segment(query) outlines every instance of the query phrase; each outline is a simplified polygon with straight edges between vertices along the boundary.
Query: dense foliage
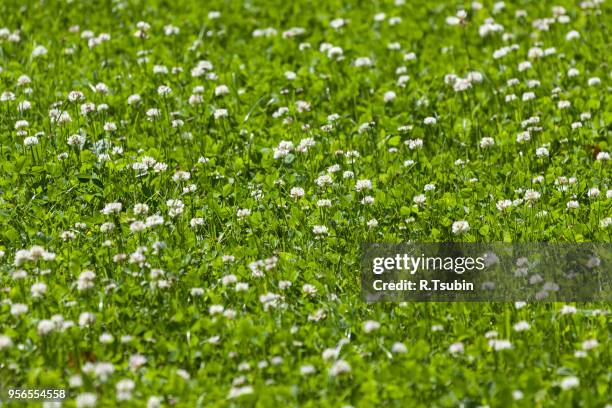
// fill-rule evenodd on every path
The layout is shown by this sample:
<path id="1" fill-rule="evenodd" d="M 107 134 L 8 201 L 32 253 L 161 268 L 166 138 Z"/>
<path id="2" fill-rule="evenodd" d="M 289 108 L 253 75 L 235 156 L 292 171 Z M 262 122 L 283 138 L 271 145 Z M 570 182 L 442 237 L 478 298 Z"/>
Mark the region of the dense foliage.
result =
<path id="1" fill-rule="evenodd" d="M 289 1 L 177 2 L 4 1 L 0 8 L 0 192 L 0 401 L 9 388 L 68 390 L 70 397 L 61 406 L 259 406 L 398 406 L 605 406 L 610 403 L 611 374 L 609 304 L 440 303 L 368 304 L 361 299 L 359 275 L 360 245 L 366 242 L 446 241 L 491 242 L 610 242 L 612 223 L 610 172 L 610 6 L 602 1 L 493 3 Z"/>

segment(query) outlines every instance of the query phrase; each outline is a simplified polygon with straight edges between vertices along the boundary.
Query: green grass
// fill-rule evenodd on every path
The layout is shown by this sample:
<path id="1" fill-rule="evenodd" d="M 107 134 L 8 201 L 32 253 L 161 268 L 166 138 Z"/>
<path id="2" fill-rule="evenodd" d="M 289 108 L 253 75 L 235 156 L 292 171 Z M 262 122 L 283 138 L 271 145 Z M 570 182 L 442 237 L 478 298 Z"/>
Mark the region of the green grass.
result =
<path id="1" fill-rule="evenodd" d="M 10 388 L 70 390 L 64 406 L 86 406 L 83 393 L 95 394 L 98 406 L 156 406 L 155 395 L 162 406 L 452 407 L 501 406 L 603 407 L 610 403 L 611 374 L 609 303 L 576 304 L 575 314 L 563 304 L 461 303 L 366 304 L 360 299 L 360 246 L 367 242 L 611 242 L 612 214 L 610 182 L 610 131 L 609 2 L 583 9 L 566 0 L 554 3 L 518 1 L 495 13 L 492 1 L 475 11 L 468 3 L 466 26 L 445 24 L 463 5 L 416 1 L 397 6 L 390 2 L 346 1 L 176 2 L 2 2 L 0 30 L 0 93 L 11 92 L 15 99 L 0 102 L 0 329 L 0 401 Z M 552 17 L 554 4 L 565 6 L 568 23 L 554 22 L 546 32 L 534 28 L 534 20 Z M 477 71 L 469 89 L 455 93 L 448 73 L 464 78 Z M 491 16 L 504 30 L 481 38 L 479 29 Z M 511 349 L 494 351 L 486 332 L 511 341 Z M 108 32 L 110 39 L 90 47 L 83 35 L 89 29 L 95 39 Z M 146 39 L 135 37 L 139 20 L 149 23 Z M 453 234 L 454 221 L 468 221 L 469 232 Z M 213 67 L 191 76 L 200 61 L 209 61 Z M 120 212 L 102 213 L 108 203 L 121 202 Z M 46 293 L 33 297 L 32 285 L 44 282 Z M 529 58 L 533 46 L 555 53 Z M 82 104 L 108 107 L 82 115 Z M 530 140 L 519 144 L 516 136 L 531 127 Z M 274 35 L 254 37 L 253 31 L 274 28 Z M 517 44 L 502 58 L 493 58 L 495 51 Z M 411 150 L 406 141 L 422 139 L 422 149 Z M 168 23 L 180 28 L 178 35 L 164 35 Z M 357 180 L 370 180 L 371 187 L 356 191 Z M 526 332 L 512 329 L 520 320 L 530 323 Z M 500 200 L 514 201 L 504 212 L 496 207 Z M 367 320 L 380 323 L 378 330 L 364 330 Z M 82 92 L 83 100 L 69 101 L 70 91 Z M 347 23 L 336 30 L 329 24 L 338 17 Z M 291 141 L 294 147 L 283 155 L 281 141 Z M 297 147 L 310 137 L 315 144 L 302 151 Z M 45 46 L 46 55 L 32 56 L 36 46 Z M 227 85 L 227 95 L 214 95 L 219 85 Z M 326 226 L 327 233 L 315 235 L 314 226 Z M 167 96 L 157 92 L 161 85 L 172 88 Z M 167 74 L 154 73 L 154 66 L 166 66 Z M 299 371 L 310 364 L 314 372 L 305 376 Z M 140 94 L 140 102 L 127 104 L 132 94 Z M 146 114 L 151 108 L 160 112 L 152 121 Z M 418 206 L 413 199 L 423 193 L 426 202 Z M 67 112 L 72 120 L 61 123 L 60 112 Z M 494 138 L 494 146 L 482 147 L 486 137 Z M 98 83 L 105 84 L 109 92 L 94 91 Z M 372 66 L 354 64 L 367 56 Z M 351 371 L 331 376 L 345 365 Z M 23 74 L 32 82 L 17 85 Z M 575 29 L 580 38 L 565 39 Z M 397 96 L 385 103 L 389 90 Z M 544 146 L 548 156 L 535 155 Z M 519 70 L 525 60 L 532 68 Z M 536 98 L 521 100 L 530 91 Z"/>

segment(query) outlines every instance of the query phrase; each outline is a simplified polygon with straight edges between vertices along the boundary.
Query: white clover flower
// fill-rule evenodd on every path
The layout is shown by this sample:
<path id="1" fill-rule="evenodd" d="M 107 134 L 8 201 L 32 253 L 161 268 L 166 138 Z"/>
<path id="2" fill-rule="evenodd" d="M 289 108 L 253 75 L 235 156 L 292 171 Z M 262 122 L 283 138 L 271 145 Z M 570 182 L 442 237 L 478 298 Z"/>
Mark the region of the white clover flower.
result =
<path id="1" fill-rule="evenodd" d="M 371 190 L 372 188 L 372 184 L 371 180 L 367 179 L 361 179 L 357 181 L 355 185 L 355 190 L 358 192 L 365 190 Z"/>
<path id="2" fill-rule="evenodd" d="M 191 95 L 188 100 L 188 103 L 191 105 L 195 105 L 203 103 L 204 100 L 202 95 Z"/>
<path id="3" fill-rule="evenodd" d="M 302 288 L 302 292 L 303 291 L 305 295 L 307 295 L 311 296 L 316 294 L 317 293 L 317 289 L 314 285 L 308 284 L 304 284 Z"/>
<path id="4" fill-rule="evenodd" d="M 543 157 L 547 157 L 549 156 L 549 152 L 547 148 L 545 147 L 541 147 L 536 149 L 536 156 L 541 158 Z"/>
<path id="5" fill-rule="evenodd" d="M 280 295 L 273 293 L 269 292 L 265 294 L 264 294 L 259 297 L 259 299 L 263 306 L 264 307 L 264 311 L 268 311 L 270 308 L 274 308 L 278 306 L 280 297 Z"/>
<path id="6" fill-rule="evenodd" d="M 420 194 L 413 197 L 413 201 L 417 206 L 421 206 L 425 204 L 426 200 L 426 196 L 422 194 Z"/>
<path id="7" fill-rule="evenodd" d="M 569 314 L 573 314 L 577 313 L 577 308 L 573 306 L 569 305 L 564 305 L 560 311 L 560 314 L 563 315 Z"/>
<path id="8" fill-rule="evenodd" d="M 251 210 L 249 209 L 238 209 L 237 212 L 237 217 L 240 219 L 244 219 L 251 215 Z"/>
<path id="9" fill-rule="evenodd" d="M 423 145 L 423 140 L 421 139 L 409 139 L 404 142 L 404 144 L 406 144 L 410 150 L 418 150 L 422 149 Z"/>
<path id="10" fill-rule="evenodd" d="M 80 105 L 80 112 L 82 116 L 86 116 L 91 113 L 96 111 L 96 105 L 93 103 L 84 103 Z"/>
<path id="11" fill-rule="evenodd" d="M 394 100 L 397 96 L 395 92 L 391 91 L 386 91 L 383 97 L 384 102 L 387 103 L 388 103 Z"/>
<path id="12" fill-rule="evenodd" d="M 284 106 L 279 108 L 272 114 L 273 119 L 274 118 L 279 118 L 289 113 L 289 108 Z"/>
<path id="13" fill-rule="evenodd" d="M 16 316 L 18 316 L 24 314 L 28 312 L 29 308 L 27 305 L 19 303 L 15 303 L 11 305 L 10 311 L 11 315 Z"/>
<path id="14" fill-rule="evenodd" d="M 559 384 L 562 390 L 567 390 L 578 387 L 580 384 L 580 382 L 578 378 L 574 376 L 570 376 L 563 378 Z"/>
<path id="15" fill-rule="evenodd" d="M 134 233 L 136 233 L 144 231 L 147 227 L 145 223 L 141 221 L 135 221 L 130 224 L 130 231 Z"/>
<path id="16" fill-rule="evenodd" d="M 290 81 L 292 81 L 296 79 L 297 78 L 297 74 L 295 72 L 291 71 L 285 71 L 284 74 L 285 78 Z"/>
<path id="17" fill-rule="evenodd" d="M 571 107 L 571 102 L 566 100 L 561 100 L 563 101 L 559 101 L 557 107 L 560 109 L 566 109 L 570 107 Z"/>
<path id="18" fill-rule="evenodd" d="M 583 341 L 581 348 L 586 351 L 599 347 L 599 343 L 597 339 L 590 339 Z"/>
<path id="19" fill-rule="evenodd" d="M 48 51 L 44 46 L 40 45 L 38 45 L 33 49 L 31 54 L 33 58 L 35 58 L 43 56 L 47 54 L 49 52 Z"/>
<path id="20" fill-rule="evenodd" d="M 18 77 L 17 81 L 17 85 L 21 86 L 26 85 L 31 83 L 32 81 L 30 77 L 26 75 L 22 75 Z"/>
<path id="21" fill-rule="evenodd" d="M 512 200 L 506 199 L 502 200 L 499 200 L 496 204 L 496 208 L 500 211 L 502 212 L 508 210 L 513 204 Z"/>
<path id="22" fill-rule="evenodd" d="M 156 108 L 150 108 L 152 109 L 148 109 L 146 112 L 147 117 L 151 120 L 155 119 L 155 118 L 160 116 L 160 110 Z"/>
<path id="23" fill-rule="evenodd" d="M 30 101 L 24 100 L 18 104 L 17 108 L 20 113 L 30 110 L 30 109 L 32 105 Z"/>
<path id="24" fill-rule="evenodd" d="M 515 302 L 515 308 L 518 310 L 524 308 L 527 304 L 526 302 L 522 301 L 519 301 Z"/>
<path id="25" fill-rule="evenodd" d="M 380 324 L 379 322 L 371 320 L 366 320 L 368 321 L 365 321 L 363 326 L 364 328 L 364 332 L 366 333 L 370 333 L 379 330 L 381 325 Z"/>
<path id="26" fill-rule="evenodd" d="M 0 334 L 0 350 L 6 349 L 12 347 L 13 345 L 12 339 L 8 336 L 3 334 Z"/>
<path id="27" fill-rule="evenodd" d="M 162 65 L 154 65 L 153 69 L 153 73 L 156 74 L 168 74 L 168 69 L 166 66 Z M 161 87 L 159 87 L 158 90 L 158 94 L 162 95 L 160 94 L 163 94 L 159 92 Z"/>
<path id="28" fill-rule="evenodd" d="M 530 328 L 531 327 L 529 323 L 525 321 L 520 321 L 513 326 L 514 331 L 519 332 L 529 330 Z"/>
<path id="29" fill-rule="evenodd" d="M 172 179 L 175 182 L 183 181 L 186 181 L 190 179 L 191 175 L 189 172 L 183 171 L 177 171 L 173 174 Z"/>
<path id="30" fill-rule="evenodd" d="M 373 63 L 371 59 L 367 57 L 358 57 L 354 62 L 355 67 L 369 67 L 373 65 Z"/>
<path id="31" fill-rule="evenodd" d="M 532 79 L 527 81 L 527 87 L 530 88 L 536 88 L 540 86 L 541 84 L 542 83 L 538 80 L 534 80 Z"/>
<path id="32" fill-rule="evenodd" d="M 490 339 L 496 338 L 498 336 L 498 332 L 494 330 L 490 330 L 492 331 L 487 331 L 485 334 L 485 338 Z"/>
<path id="33" fill-rule="evenodd" d="M 164 96 L 168 95 L 172 93 L 172 89 L 168 86 L 166 85 L 162 85 L 158 87 L 157 91 L 160 96 Z"/>
<path id="34" fill-rule="evenodd" d="M 296 101 L 296 109 L 298 113 L 300 113 L 307 112 L 311 110 L 311 104 L 309 103 L 310 102 L 298 100 L 300 101 Z"/>
<path id="35" fill-rule="evenodd" d="M 467 13 L 465 10 L 458 10 L 455 16 L 450 16 L 446 18 L 446 24 L 451 26 L 462 25 L 466 25 Z"/>
<path id="36" fill-rule="evenodd" d="M 524 199 L 529 202 L 533 202 L 538 200 L 539 199 L 541 195 L 539 192 L 532 190 L 526 190 L 524 195 Z"/>
<path id="37" fill-rule="evenodd" d="M 598 188 L 592 187 L 594 188 L 590 188 L 587 192 L 587 196 L 590 198 L 595 198 L 599 196 L 600 195 L 600 191 Z"/>
<path id="38" fill-rule="evenodd" d="M 37 282 L 32 285 L 30 289 L 31 293 L 34 298 L 39 298 L 46 294 L 47 290 L 47 285 L 43 282 Z"/>
<path id="39" fill-rule="evenodd" d="M 115 213 L 119 213 L 122 209 L 122 203 L 118 202 L 114 202 L 116 203 L 110 203 L 106 204 L 104 208 L 100 212 L 105 215 L 109 215 Z"/>
<path id="40" fill-rule="evenodd" d="M 454 343 L 449 346 L 449 353 L 454 355 L 461 354 L 464 352 L 464 344 L 461 342 L 456 342 L 458 343 Z"/>
<path id="41" fill-rule="evenodd" d="M 96 317 L 95 314 L 88 312 L 84 312 L 79 315 L 79 326 L 84 327 L 90 326 L 92 324 L 96 321 Z"/>
<path id="42" fill-rule="evenodd" d="M 491 147 L 495 145 L 495 140 L 491 137 L 485 137 L 481 139 L 480 143 L 480 147 L 484 149 Z"/>
<path id="43" fill-rule="evenodd" d="M 313 233 L 316 235 L 327 235 L 328 233 L 328 229 L 326 226 L 320 225 L 315 225 L 313 228 Z"/>
<path id="44" fill-rule="evenodd" d="M 214 110 L 213 115 L 215 119 L 219 119 L 224 118 L 229 116 L 228 110 L 226 109 L 215 109 L 215 112 Z"/>
<path id="45" fill-rule="evenodd" d="M 166 201 L 166 204 L 168 208 L 168 215 L 172 218 L 173 218 L 183 213 L 184 209 L 184 204 L 181 200 L 175 199 L 170 199 Z"/>
<path id="46" fill-rule="evenodd" d="M 453 234 L 458 235 L 460 235 L 466 233 L 470 230 L 470 226 L 468 222 L 463 220 L 459 220 L 461 221 L 457 221 L 453 222 L 452 226 L 452 230 Z"/>
<path id="47" fill-rule="evenodd" d="M 578 201 L 572 200 L 567 202 L 566 206 L 568 210 L 578 209 L 580 205 Z"/>
<path id="48" fill-rule="evenodd" d="M 134 371 L 141 367 L 147 363 L 147 358 L 142 355 L 138 354 L 134 354 L 129 357 L 128 364 L 129 368 Z M 132 340 L 130 338 L 128 341 Z M 124 342 L 122 338 L 122 342 L 126 343 Z"/>
<path id="49" fill-rule="evenodd" d="M 395 342 L 392 346 L 391 351 L 396 354 L 403 354 L 407 352 L 408 351 L 407 348 L 404 343 L 400 342 Z"/>
<path id="50" fill-rule="evenodd" d="M 228 399 L 233 399 L 238 398 L 245 395 L 249 395 L 254 393 L 254 388 L 251 386 L 245 386 L 241 387 L 232 387 L 229 392 L 228 397 Z"/>
<path id="51" fill-rule="evenodd" d="M 317 201 L 317 207 L 331 207 L 332 205 L 332 204 L 331 200 L 327 199 L 321 199 Z"/>
<path id="52" fill-rule="evenodd" d="M 361 204 L 366 205 L 371 205 L 375 202 L 375 198 L 371 196 L 365 196 L 360 202 Z"/>
<path id="53" fill-rule="evenodd" d="M 29 126 L 29 122 L 25 120 L 19 120 L 15 122 L 15 129 L 17 130 L 30 127 Z"/>
<path id="54" fill-rule="evenodd" d="M 598 86 L 602 83 L 601 82 L 600 78 L 596 77 L 590 77 L 587 82 L 588 86 Z"/>
<path id="55" fill-rule="evenodd" d="M 111 344 L 114 342 L 114 338 L 110 333 L 104 332 L 99 337 L 99 341 L 104 344 Z"/>
<path id="56" fill-rule="evenodd" d="M 528 58 L 531 59 L 535 59 L 540 58 L 544 55 L 544 51 L 540 48 L 538 47 L 533 47 L 528 50 Z"/>
<path id="57" fill-rule="evenodd" d="M 204 225 L 204 219 L 200 217 L 195 217 L 190 220 L 190 224 L 191 228 L 196 228 L 200 226 Z"/>
<path id="58" fill-rule="evenodd" d="M 303 188 L 299 187 L 293 187 L 290 191 L 290 195 L 292 198 L 297 200 L 305 195 L 305 192 Z"/>
<path id="59" fill-rule="evenodd" d="M 574 30 L 568 32 L 565 38 L 566 38 L 567 41 L 575 40 L 580 38 L 580 34 L 578 31 Z"/>
<path id="60" fill-rule="evenodd" d="M 586 351 L 582 350 L 576 350 L 574 353 L 574 357 L 577 358 L 586 358 L 588 355 Z"/>
<path id="61" fill-rule="evenodd" d="M 332 366 L 329 371 L 329 374 L 333 377 L 334 377 L 351 372 L 351 367 L 349 363 L 344 360 L 340 359 L 335 362 Z"/>
<path id="62" fill-rule="evenodd" d="M 359 134 L 362 134 L 373 128 L 373 126 L 376 124 L 373 122 L 365 122 L 359 126 L 358 131 Z"/>
<path id="63" fill-rule="evenodd" d="M 215 96 L 221 96 L 226 95 L 230 93 L 229 87 L 228 87 L 225 85 L 220 85 L 216 87 L 215 88 L 214 92 Z"/>
<path id="64" fill-rule="evenodd" d="M 457 75 L 453 74 L 448 74 L 444 76 L 444 80 L 445 84 L 450 85 L 454 85 L 455 83 L 459 78 Z"/>
<path id="65" fill-rule="evenodd" d="M 525 102 L 536 98 L 535 93 L 531 92 L 526 92 L 522 94 L 522 101 Z"/>
<path id="66" fill-rule="evenodd" d="M 77 408 L 92 408 L 96 406 L 97 400 L 97 396 L 92 393 L 86 392 L 78 395 L 75 399 L 75 403 Z"/>
<path id="67" fill-rule="evenodd" d="M 111 122 L 106 122 L 103 127 L 105 131 L 109 132 L 113 132 L 117 130 L 117 127 L 115 123 Z"/>
<path id="68" fill-rule="evenodd" d="M 77 148 L 82 149 L 86 141 L 86 137 L 82 135 L 70 135 L 67 140 L 67 144 L 71 146 L 76 146 Z"/>
<path id="69" fill-rule="evenodd" d="M 462 92 L 467 90 L 471 88 L 472 87 L 472 83 L 466 78 L 467 79 L 461 78 L 457 78 L 454 82 L 453 86 L 453 90 L 456 92 Z"/>
<path id="70" fill-rule="evenodd" d="M 54 322 L 50 320 L 44 319 L 39 321 L 37 327 L 37 331 L 39 335 L 44 336 L 50 333 L 57 328 Z"/>
<path id="71" fill-rule="evenodd" d="M 277 147 L 273 149 L 273 155 L 274 159 L 277 159 L 282 158 L 286 156 L 294 149 L 294 144 L 290 141 L 283 141 L 285 140 L 281 141 Z"/>
<path id="72" fill-rule="evenodd" d="M 176 35 L 180 33 L 180 29 L 173 25 L 169 24 L 164 26 L 164 34 L 167 36 Z"/>
<path id="73" fill-rule="evenodd" d="M 81 376 L 77 374 L 70 376 L 68 380 L 69 387 L 74 388 L 78 388 L 82 386 L 83 384 L 83 380 Z"/>
<path id="74" fill-rule="evenodd" d="M 26 137 L 24 140 L 24 146 L 29 147 L 37 145 L 39 142 L 38 138 L 34 136 L 29 136 L 31 137 Z"/>
<path id="75" fill-rule="evenodd" d="M 15 99 L 15 94 L 9 91 L 4 91 L 0 96 L 0 101 L 3 102 L 14 101 Z"/>
<path id="76" fill-rule="evenodd" d="M 134 381 L 130 379 L 124 379 L 116 382 L 116 396 L 118 401 L 123 401 L 132 399 L 132 393 L 135 387 Z"/>
<path id="77" fill-rule="evenodd" d="M 406 75 L 400 75 L 398 78 L 397 83 L 400 87 L 404 88 L 409 81 L 410 80 L 410 76 Z"/>
<path id="78" fill-rule="evenodd" d="M 488 342 L 490 347 L 496 351 L 500 351 L 513 348 L 512 347 L 512 343 L 508 340 L 503 340 L 493 339 Z"/>
<path id="79" fill-rule="evenodd" d="M 304 376 L 314 374 L 316 371 L 315 367 L 312 365 L 308 364 L 306 365 L 302 365 L 300 368 L 300 374 Z"/>
<path id="80" fill-rule="evenodd" d="M 532 66 L 531 62 L 527 61 L 523 61 L 518 64 L 518 70 L 519 72 L 523 72 L 532 68 Z"/>
<path id="81" fill-rule="evenodd" d="M 93 271 L 92 271 L 87 270 L 82 272 L 79 276 L 77 283 L 77 290 L 80 291 L 84 291 L 90 289 L 94 287 L 96 275 Z"/>
<path id="82" fill-rule="evenodd" d="M 204 295 L 204 289 L 196 287 L 197 288 L 192 288 L 190 291 L 191 296 L 196 297 L 200 297 Z"/>

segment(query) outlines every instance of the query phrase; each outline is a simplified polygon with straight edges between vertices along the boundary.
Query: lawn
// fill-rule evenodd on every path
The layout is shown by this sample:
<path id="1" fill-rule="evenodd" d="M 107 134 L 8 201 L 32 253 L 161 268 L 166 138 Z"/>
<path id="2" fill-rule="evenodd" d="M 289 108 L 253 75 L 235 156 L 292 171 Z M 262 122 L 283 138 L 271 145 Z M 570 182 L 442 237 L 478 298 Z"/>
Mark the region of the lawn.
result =
<path id="1" fill-rule="evenodd" d="M 61 406 L 57 403 L 10 398 L 10 389 L 66 391 L 61 407 L 611 407 L 610 302 L 568 303 L 510 301 L 471 303 L 399 302 L 364 303 L 359 268 L 362 244 L 416 242 L 610 243 L 612 238 L 611 133 L 610 1 L 556 2 L 330 1 L 59 1 L 0 1 L 0 406 Z"/>

